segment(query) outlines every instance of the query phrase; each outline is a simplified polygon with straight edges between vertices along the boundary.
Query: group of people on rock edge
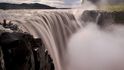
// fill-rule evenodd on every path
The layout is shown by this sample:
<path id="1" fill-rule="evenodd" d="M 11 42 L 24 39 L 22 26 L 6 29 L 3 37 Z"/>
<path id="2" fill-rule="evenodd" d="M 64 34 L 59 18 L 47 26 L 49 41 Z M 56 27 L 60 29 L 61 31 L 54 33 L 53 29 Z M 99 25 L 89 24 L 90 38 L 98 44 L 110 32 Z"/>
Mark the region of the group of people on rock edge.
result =
<path id="1" fill-rule="evenodd" d="M 18 26 L 12 23 L 12 21 L 9 21 L 8 24 L 6 19 L 3 19 L 3 22 L 1 23 L 0 24 L 1 25 L 5 28 L 8 28 L 12 30 L 18 30 Z"/>

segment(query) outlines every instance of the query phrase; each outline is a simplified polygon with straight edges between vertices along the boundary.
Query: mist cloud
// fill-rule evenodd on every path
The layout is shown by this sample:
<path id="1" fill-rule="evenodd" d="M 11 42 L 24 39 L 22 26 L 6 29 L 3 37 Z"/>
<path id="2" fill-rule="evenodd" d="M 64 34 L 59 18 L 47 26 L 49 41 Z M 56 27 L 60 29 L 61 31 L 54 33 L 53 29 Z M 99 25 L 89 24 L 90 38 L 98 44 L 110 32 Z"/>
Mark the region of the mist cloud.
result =
<path id="1" fill-rule="evenodd" d="M 67 68 L 66 70 L 124 70 L 124 39 L 124 26 L 118 26 L 118 25 L 107 27 L 110 29 L 106 30 L 103 30 L 99 29 L 99 27 L 93 23 L 90 24 L 84 28 L 83 28 L 76 33 L 72 36 L 68 45 L 68 58 L 70 62 L 68 63 Z"/>

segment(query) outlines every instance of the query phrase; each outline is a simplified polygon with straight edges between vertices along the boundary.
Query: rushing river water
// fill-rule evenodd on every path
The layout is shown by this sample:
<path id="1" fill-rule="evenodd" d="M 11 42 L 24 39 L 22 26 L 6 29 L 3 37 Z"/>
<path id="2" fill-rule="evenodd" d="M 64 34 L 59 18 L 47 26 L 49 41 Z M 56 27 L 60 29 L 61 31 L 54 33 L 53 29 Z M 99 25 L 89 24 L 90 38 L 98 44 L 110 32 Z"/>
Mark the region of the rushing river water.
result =
<path id="1" fill-rule="evenodd" d="M 13 23 L 18 25 L 20 29 L 31 34 L 36 38 L 41 38 L 46 48 L 48 49 L 49 53 L 53 59 L 53 61 L 55 65 L 56 70 L 123 70 L 124 68 L 124 63 L 123 61 L 124 57 L 122 56 L 124 52 L 123 53 L 124 39 L 124 26 L 117 24 L 119 25 L 114 24 L 105 26 L 104 28 L 100 28 L 97 24 L 98 23 L 92 22 L 84 23 L 83 21 L 79 21 L 79 17 L 83 12 L 82 10 L 78 10 L 74 9 L 76 10 L 71 11 L 73 10 L 0 10 L 0 20 L 2 23 L 3 19 L 5 19 L 12 22 Z M 101 14 L 99 16 L 99 13 L 95 20 L 96 22 L 98 21 Z M 88 25 L 84 27 L 82 24 L 84 24 L 83 23 Z M 114 23 L 112 22 L 105 22 L 108 23 Z"/>
<path id="2" fill-rule="evenodd" d="M 56 70 L 61 70 L 62 67 L 64 62 L 66 61 L 64 57 L 66 56 L 66 52 L 67 44 L 69 38 L 75 31 L 81 27 L 81 25 L 77 23 L 77 21 L 75 17 L 72 13 L 74 13 L 70 10 L 5 10 L 7 11 L 1 10 L 0 13 L 0 20 L 3 21 L 1 20 L 5 19 L 9 21 L 13 21 L 11 22 L 18 25 L 20 29 L 31 34 L 35 37 L 37 38 L 41 38 L 42 39 L 44 44 L 45 44 L 45 46 L 48 50 L 50 54 L 53 59 L 55 66 Z"/>

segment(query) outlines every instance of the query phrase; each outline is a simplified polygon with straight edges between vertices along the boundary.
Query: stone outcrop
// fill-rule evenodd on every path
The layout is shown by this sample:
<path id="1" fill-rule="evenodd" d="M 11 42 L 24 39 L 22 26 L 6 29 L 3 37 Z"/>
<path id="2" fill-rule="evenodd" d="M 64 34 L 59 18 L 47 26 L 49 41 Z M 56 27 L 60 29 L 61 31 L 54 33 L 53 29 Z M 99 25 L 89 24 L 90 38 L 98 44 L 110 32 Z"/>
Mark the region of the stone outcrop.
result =
<path id="1" fill-rule="evenodd" d="M 37 39 L 33 37 L 33 36 L 28 33 L 22 32 L 18 32 L 18 27 L 14 28 L 13 28 L 14 26 L 13 25 L 9 25 L 5 24 L 4 26 L 3 23 L 1 27 L 5 29 L 2 30 L 9 28 L 8 29 L 12 30 L 12 32 L 8 31 L 0 31 L 0 70 L 54 70 L 54 65 L 52 59 L 46 50 L 42 41 L 42 39 L 38 38 Z"/>
<path id="2" fill-rule="evenodd" d="M 105 25 L 112 23 L 121 24 L 123 24 L 124 23 L 124 19 L 123 15 L 124 17 L 124 12 L 123 11 L 117 12 L 108 12 L 104 11 L 92 10 L 88 10 L 84 11 L 81 17 L 81 19 L 84 23 L 88 22 L 92 22 L 97 23 L 97 24 L 102 26 Z"/>

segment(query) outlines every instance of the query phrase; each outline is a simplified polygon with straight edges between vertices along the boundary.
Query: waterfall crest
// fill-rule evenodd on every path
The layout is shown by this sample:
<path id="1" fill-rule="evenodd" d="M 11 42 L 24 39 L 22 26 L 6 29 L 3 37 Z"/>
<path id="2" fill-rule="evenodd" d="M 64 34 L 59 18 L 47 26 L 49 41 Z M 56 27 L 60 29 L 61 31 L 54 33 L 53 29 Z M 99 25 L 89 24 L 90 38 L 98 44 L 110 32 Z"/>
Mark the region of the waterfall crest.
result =
<path id="1" fill-rule="evenodd" d="M 60 12 L 54 11 L 49 11 L 49 13 L 46 9 L 46 11 L 42 11 L 38 10 L 40 11 L 24 10 L 16 10 L 2 11 L 1 9 L 0 17 L 1 15 L 0 19 L 3 19 L 12 20 L 13 23 L 18 25 L 20 29 L 21 29 L 25 32 L 27 32 L 31 34 L 35 37 L 37 38 L 37 37 L 42 39 L 44 44 L 47 49 L 48 49 L 49 53 L 53 59 L 53 60 L 55 64 L 56 70 L 63 70 L 61 69 L 62 67 L 60 66 L 63 66 L 62 63 L 63 62 L 67 60 L 64 60 L 63 55 L 65 56 L 66 55 L 65 51 L 66 53 L 66 46 L 69 38 L 71 34 L 73 34 L 77 29 L 81 27 L 81 25 L 77 23 L 77 22 L 73 14 L 69 13 L 68 11 L 64 12 L 58 11 Z"/>

